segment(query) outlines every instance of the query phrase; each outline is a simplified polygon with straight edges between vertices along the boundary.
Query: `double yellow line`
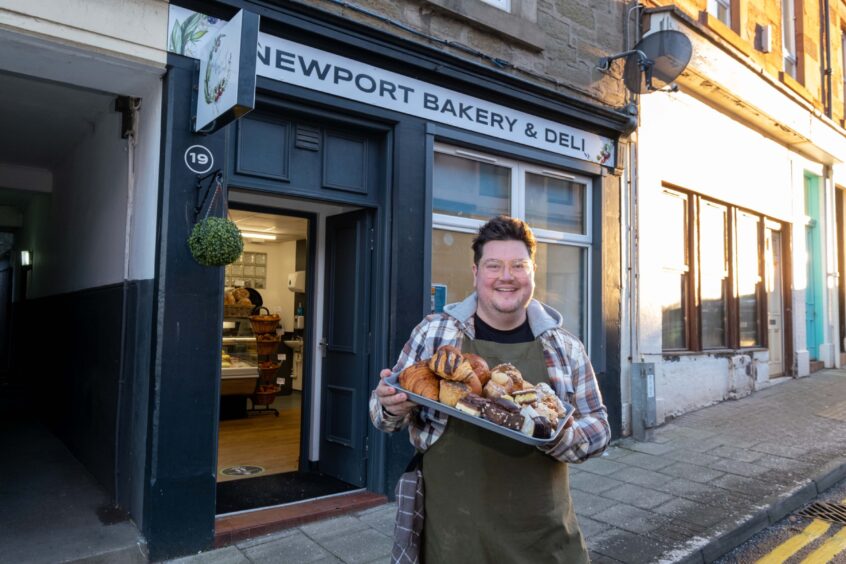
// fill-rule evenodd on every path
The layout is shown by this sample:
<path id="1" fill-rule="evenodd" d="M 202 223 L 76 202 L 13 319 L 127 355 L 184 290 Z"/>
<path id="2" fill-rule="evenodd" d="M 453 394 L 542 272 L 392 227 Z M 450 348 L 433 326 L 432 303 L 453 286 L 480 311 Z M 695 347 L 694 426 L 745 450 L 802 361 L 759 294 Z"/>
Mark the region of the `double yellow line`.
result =
<path id="1" fill-rule="evenodd" d="M 755 564 L 782 564 L 808 544 L 821 537 L 829 531 L 831 524 L 815 518 L 806 528 L 776 547 L 761 559 L 757 560 Z M 808 555 L 800 564 L 826 564 L 839 553 L 846 549 L 846 527 L 844 527 L 823 544 Z M 846 503 L 845 499 L 840 503 Z"/>

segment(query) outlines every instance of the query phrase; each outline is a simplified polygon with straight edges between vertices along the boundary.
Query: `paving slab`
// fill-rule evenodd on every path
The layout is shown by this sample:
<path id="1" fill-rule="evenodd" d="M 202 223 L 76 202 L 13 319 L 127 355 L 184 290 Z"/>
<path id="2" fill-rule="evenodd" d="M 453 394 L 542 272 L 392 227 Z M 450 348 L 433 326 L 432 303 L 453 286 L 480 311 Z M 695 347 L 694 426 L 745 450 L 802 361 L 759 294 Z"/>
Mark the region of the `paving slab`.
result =
<path id="1" fill-rule="evenodd" d="M 826 370 L 798 380 L 790 380 L 739 400 L 724 402 L 674 419 L 648 433 L 649 441 L 640 443 L 628 438 L 617 441 L 601 457 L 570 467 L 571 492 L 577 516 L 595 564 L 660 563 L 698 564 L 711 561 L 732 549 L 779 516 L 796 510 L 812 496 L 846 478 L 846 417 L 838 418 L 846 391 L 846 370 Z M 395 505 L 389 504 L 353 514 L 311 524 L 240 543 L 215 557 L 216 550 L 184 562 L 238 563 L 238 553 L 253 562 L 283 562 L 293 564 L 320 562 L 365 563 L 389 563 Z M 790 406 L 792 418 L 773 419 L 772 414 Z"/>

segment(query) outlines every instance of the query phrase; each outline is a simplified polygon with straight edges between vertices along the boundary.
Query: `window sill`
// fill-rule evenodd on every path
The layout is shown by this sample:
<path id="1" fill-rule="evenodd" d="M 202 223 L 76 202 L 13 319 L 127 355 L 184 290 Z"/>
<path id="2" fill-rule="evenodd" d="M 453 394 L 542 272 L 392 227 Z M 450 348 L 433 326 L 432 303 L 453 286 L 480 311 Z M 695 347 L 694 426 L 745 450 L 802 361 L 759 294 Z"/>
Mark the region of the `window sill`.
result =
<path id="1" fill-rule="evenodd" d="M 734 29 L 728 26 L 704 10 L 699 13 L 699 23 L 710 29 L 733 47 L 748 57 L 752 57 L 752 47 L 748 41 L 744 41 L 737 33 Z"/>
<path id="2" fill-rule="evenodd" d="M 697 351 L 680 350 L 678 351 L 663 351 L 661 353 L 665 360 L 672 357 L 706 356 L 716 356 L 720 357 L 746 353 L 754 353 L 768 351 L 768 349 L 763 347 L 748 347 L 750 348 L 728 349 L 712 349 Z"/>
<path id="3" fill-rule="evenodd" d="M 532 21 L 527 17 L 536 16 L 537 9 L 535 0 L 512 1 L 512 14 L 482 2 L 457 2 L 453 0 L 424 0 L 434 9 L 447 14 L 460 20 L 468 25 L 508 39 L 533 52 L 543 51 L 545 44 L 545 35 L 536 22 Z"/>
<path id="4" fill-rule="evenodd" d="M 810 91 L 798 80 L 794 78 L 789 74 L 783 71 L 779 71 L 779 79 L 783 84 L 791 89 L 808 102 L 818 109 L 822 111 L 822 108 L 818 101 L 815 101 Z"/>

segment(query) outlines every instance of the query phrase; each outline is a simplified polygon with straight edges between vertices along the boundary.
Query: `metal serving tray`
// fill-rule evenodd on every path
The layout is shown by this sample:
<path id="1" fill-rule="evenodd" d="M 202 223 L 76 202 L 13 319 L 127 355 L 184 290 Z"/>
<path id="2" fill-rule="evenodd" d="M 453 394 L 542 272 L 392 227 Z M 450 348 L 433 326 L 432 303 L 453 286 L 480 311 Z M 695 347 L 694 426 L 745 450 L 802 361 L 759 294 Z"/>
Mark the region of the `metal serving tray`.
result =
<path id="1" fill-rule="evenodd" d="M 572 417 L 575 408 L 567 403 L 563 403 L 567 412 L 564 417 L 559 418 L 558 426 L 550 439 L 540 439 L 528 436 L 520 432 L 498 425 L 480 417 L 470 415 L 444 404 L 410 392 L 398 384 L 398 374 L 393 374 L 384 381 L 391 386 L 407 395 L 410 401 L 433 409 L 486 429 L 493 432 L 529 445 L 540 446 L 552 442 L 558 435 L 566 421 Z"/>

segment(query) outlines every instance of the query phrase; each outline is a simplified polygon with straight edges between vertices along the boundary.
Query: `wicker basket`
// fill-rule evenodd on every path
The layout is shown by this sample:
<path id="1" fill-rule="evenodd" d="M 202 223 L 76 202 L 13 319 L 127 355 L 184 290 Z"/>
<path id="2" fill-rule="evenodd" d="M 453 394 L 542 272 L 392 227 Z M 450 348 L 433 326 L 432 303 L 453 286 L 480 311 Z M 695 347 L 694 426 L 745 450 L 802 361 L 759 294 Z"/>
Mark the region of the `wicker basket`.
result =
<path id="1" fill-rule="evenodd" d="M 251 398 L 254 405 L 264 405 L 266 406 L 272 404 L 276 398 L 276 394 L 279 392 L 280 388 L 276 386 L 263 385 L 257 387 Z"/>
<path id="2" fill-rule="evenodd" d="M 281 366 L 281 363 L 274 363 L 270 366 L 266 367 L 259 367 L 260 377 L 260 382 L 263 383 L 274 382 L 278 371 Z"/>
<path id="3" fill-rule="evenodd" d="M 249 317 L 254 334 L 262 334 L 275 332 L 277 327 L 279 324 L 280 317 L 276 314 L 270 314 L 268 309 L 263 307 L 261 309 L 267 311 L 267 315 L 253 315 Z"/>
<path id="4" fill-rule="evenodd" d="M 224 305 L 224 317 L 245 317 L 249 316 L 253 309 L 253 306 L 228 305 Z"/>
<path id="5" fill-rule="evenodd" d="M 277 338 L 273 340 L 256 339 L 257 353 L 259 355 L 274 355 L 277 353 L 281 338 Z"/>

